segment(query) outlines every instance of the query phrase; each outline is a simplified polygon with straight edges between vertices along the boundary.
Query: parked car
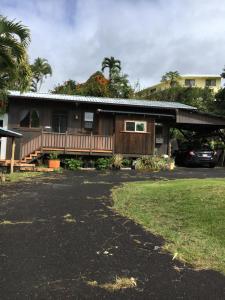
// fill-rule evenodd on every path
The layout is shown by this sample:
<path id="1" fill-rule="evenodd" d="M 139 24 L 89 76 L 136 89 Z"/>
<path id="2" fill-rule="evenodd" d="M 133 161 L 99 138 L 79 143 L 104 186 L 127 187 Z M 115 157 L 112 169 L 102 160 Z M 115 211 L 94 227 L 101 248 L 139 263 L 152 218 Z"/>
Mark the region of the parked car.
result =
<path id="1" fill-rule="evenodd" d="M 186 143 L 182 145 L 181 145 L 179 149 L 180 150 L 175 151 L 174 156 L 176 165 L 181 166 L 205 166 L 210 167 L 212 168 L 216 166 L 217 162 L 217 153 L 210 146 L 205 144 L 196 146 L 196 145 Z"/>

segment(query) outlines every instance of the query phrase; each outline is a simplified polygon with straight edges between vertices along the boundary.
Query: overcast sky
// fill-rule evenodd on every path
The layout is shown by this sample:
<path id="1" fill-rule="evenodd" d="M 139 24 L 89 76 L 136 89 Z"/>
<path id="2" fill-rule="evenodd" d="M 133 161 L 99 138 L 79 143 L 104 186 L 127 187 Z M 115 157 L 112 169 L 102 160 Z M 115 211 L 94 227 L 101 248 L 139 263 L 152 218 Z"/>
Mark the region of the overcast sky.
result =
<path id="1" fill-rule="evenodd" d="M 30 28 L 32 40 L 29 50 L 30 60 L 32 61 L 38 56 L 47 59 L 53 68 L 53 76 L 45 82 L 42 91 L 47 91 L 55 85 L 69 79 L 73 79 L 79 82 L 85 81 L 92 73 L 101 68 L 101 63 L 104 57 L 113 56 L 121 60 L 123 72 L 128 74 L 132 84 L 139 80 L 142 88 L 158 82 L 164 73 L 171 70 L 178 70 L 181 74 L 192 73 L 220 74 L 225 63 L 225 0 L 219 0 L 89 0 L 0 0 L 0 14 L 19 21 Z"/>

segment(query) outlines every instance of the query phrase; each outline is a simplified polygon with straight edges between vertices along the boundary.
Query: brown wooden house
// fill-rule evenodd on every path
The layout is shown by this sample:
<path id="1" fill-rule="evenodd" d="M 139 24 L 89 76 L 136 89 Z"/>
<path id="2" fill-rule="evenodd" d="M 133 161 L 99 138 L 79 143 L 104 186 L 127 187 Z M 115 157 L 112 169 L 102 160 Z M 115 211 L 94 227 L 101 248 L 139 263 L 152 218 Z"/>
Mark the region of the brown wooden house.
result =
<path id="1" fill-rule="evenodd" d="M 225 128 L 225 120 L 218 117 L 214 117 L 199 113 L 196 108 L 179 103 L 129 99 L 119 99 L 91 97 L 36 93 L 31 92 L 22 94 L 13 90 L 9 95 L 8 116 L 8 122 L 7 127 L 22 134 L 24 136 L 17 141 L 15 158 L 27 162 L 44 153 L 55 151 L 64 154 L 89 155 L 101 156 L 119 153 L 125 156 L 136 157 L 141 155 L 162 154 L 168 153 L 169 135 L 169 127 L 177 127 L 194 126 L 198 128 L 210 129 Z M 11 156 L 11 150 L 10 141 L 7 141 L 6 159 Z"/>

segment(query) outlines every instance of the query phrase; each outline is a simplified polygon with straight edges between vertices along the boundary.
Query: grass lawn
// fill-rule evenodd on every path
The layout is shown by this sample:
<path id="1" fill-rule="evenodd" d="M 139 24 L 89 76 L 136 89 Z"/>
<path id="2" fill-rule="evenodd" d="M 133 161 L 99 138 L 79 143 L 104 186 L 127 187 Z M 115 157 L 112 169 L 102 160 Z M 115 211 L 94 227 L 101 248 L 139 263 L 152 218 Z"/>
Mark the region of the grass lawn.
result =
<path id="1" fill-rule="evenodd" d="M 114 206 L 117 211 L 141 224 L 148 230 L 165 238 L 166 242 L 163 248 L 169 251 L 179 259 L 186 262 L 191 263 L 194 267 L 202 269 L 214 269 L 225 273 L 225 179 L 183 179 L 182 180 L 128 183 L 119 188 L 113 189 Z"/>
<path id="2" fill-rule="evenodd" d="M 40 176 L 44 174 L 41 172 L 15 172 L 11 174 L 6 174 L 6 182 L 15 182 L 22 181 L 27 180 L 25 181 L 32 179 L 34 177 Z"/>

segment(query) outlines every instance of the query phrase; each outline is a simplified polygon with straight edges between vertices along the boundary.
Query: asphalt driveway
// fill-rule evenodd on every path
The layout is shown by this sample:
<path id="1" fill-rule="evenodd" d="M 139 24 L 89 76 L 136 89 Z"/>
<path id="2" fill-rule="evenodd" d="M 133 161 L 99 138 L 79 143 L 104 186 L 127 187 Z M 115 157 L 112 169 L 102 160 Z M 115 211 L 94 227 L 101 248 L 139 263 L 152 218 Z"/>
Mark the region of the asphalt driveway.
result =
<path id="1" fill-rule="evenodd" d="M 130 299 L 225 299 L 225 277 L 217 272 L 209 270 L 196 271 L 190 267 L 172 259 L 171 255 L 162 251 L 163 240 L 145 231 L 138 225 L 114 212 L 111 208 L 110 189 L 121 182 L 154 179 L 195 177 L 199 178 L 212 177 L 225 177 L 225 169 L 186 169 L 180 168 L 173 172 L 165 172 L 149 174 L 136 173 L 132 171 L 110 172 L 68 172 L 64 174 L 47 175 L 42 178 L 14 184 L 0 186 L 0 300 L 33 299 Z M 132 288 L 110 292 L 103 284 L 112 283 L 119 277 L 133 278 L 136 283 Z"/>

